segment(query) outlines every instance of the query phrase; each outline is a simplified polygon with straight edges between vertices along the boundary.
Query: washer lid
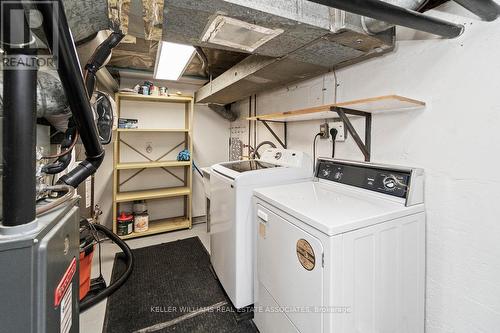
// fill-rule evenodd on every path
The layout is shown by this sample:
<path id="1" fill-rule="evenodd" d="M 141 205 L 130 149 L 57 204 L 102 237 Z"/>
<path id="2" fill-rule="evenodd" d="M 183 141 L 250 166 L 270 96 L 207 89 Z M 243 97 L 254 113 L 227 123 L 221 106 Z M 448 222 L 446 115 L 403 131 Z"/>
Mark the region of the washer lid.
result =
<path id="1" fill-rule="evenodd" d="M 370 193 L 365 193 L 361 190 L 347 188 L 341 184 L 327 184 L 319 182 L 310 181 L 258 189 L 253 192 L 257 197 L 267 202 L 320 231 L 330 236 L 346 232 L 400 217 L 423 211 L 423 205 L 418 205 L 406 207 L 403 203 L 386 199 Z"/>

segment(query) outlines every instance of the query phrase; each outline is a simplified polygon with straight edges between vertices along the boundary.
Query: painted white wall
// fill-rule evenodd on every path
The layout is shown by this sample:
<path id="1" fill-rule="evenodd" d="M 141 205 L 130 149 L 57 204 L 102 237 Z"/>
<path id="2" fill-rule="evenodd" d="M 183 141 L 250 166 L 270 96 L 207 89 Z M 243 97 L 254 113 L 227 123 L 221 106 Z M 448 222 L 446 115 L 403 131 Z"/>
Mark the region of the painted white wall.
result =
<path id="1" fill-rule="evenodd" d="M 206 106 L 195 104 L 193 127 L 194 147 L 193 159 L 199 167 L 210 166 L 218 162 L 228 160 L 228 144 L 229 122 L 216 114 Z M 105 146 L 106 154 L 103 163 L 96 173 L 95 182 L 95 202 L 100 205 L 104 213 L 100 222 L 111 228 L 112 215 L 113 157 L 113 144 Z M 193 217 L 205 215 L 205 199 L 202 178 L 195 172 L 193 176 Z M 180 91 L 185 95 L 192 95 L 197 86 L 184 84 L 178 85 L 169 82 L 168 86 L 171 92 Z M 158 177 L 162 177 L 162 180 L 171 181 L 171 177 L 162 171 L 158 174 L 153 171 L 145 174 L 140 180 L 147 182 L 153 181 Z M 140 80 L 124 78 L 121 82 L 121 88 L 131 88 Z M 146 146 L 139 141 L 163 142 L 154 138 L 138 138 L 136 144 L 144 151 Z M 153 155 L 163 149 L 162 145 L 154 144 Z M 162 115 L 155 115 L 143 121 L 153 121 Z M 179 212 L 169 210 L 166 214 L 175 215 Z M 176 206 L 175 202 L 169 202 L 167 206 Z M 126 116 L 134 116 L 131 110 Z M 181 209 L 183 203 L 179 202 L 177 206 Z M 157 212 L 162 208 L 154 205 Z M 137 161 L 143 161 L 136 154 Z M 125 157 L 133 158 L 132 153 Z M 132 187 L 139 184 L 126 184 Z M 160 81 L 154 84 L 162 84 Z"/>
<path id="2" fill-rule="evenodd" d="M 346 68 L 338 71 L 338 102 L 390 94 L 397 94 L 425 101 L 428 105 L 424 110 L 375 115 L 373 121 L 372 152 L 374 162 L 379 162 L 422 167 L 426 170 L 427 248 L 426 332 L 498 332 L 500 325 L 500 175 L 498 171 L 500 144 L 498 129 L 500 125 L 500 101 L 498 97 L 500 70 L 500 20 L 490 23 L 481 22 L 454 3 L 449 3 L 429 13 L 439 17 L 466 25 L 466 32 L 457 39 L 443 40 L 399 28 L 397 50 L 388 55 Z M 257 95 L 258 114 L 296 109 L 333 102 L 335 81 L 332 73 L 290 87 Z M 312 137 L 318 132 L 320 120 L 289 124 L 289 148 L 311 152 Z M 362 160 L 362 155 L 350 139 L 337 145 L 337 157 Z M 329 156 L 331 148 L 330 142 L 323 141 L 318 144 L 319 155 Z M 257 142 L 272 138 L 261 125 L 258 129 Z M 246 117 L 248 107 L 246 99 L 237 105 Z M 363 120 L 355 120 L 354 124 L 363 136 Z M 241 119 L 240 124 L 244 127 L 246 122 Z"/>

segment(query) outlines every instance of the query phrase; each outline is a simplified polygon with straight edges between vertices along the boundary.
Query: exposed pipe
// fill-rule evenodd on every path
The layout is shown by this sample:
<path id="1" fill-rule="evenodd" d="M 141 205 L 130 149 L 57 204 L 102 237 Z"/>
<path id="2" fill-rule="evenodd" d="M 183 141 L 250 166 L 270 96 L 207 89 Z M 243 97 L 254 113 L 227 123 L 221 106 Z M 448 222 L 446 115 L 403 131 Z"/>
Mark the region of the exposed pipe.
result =
<path id="1" fill-rule="evenodd" d="M 78 132 L 73 124 L 66 130 L 65 137 L 61 144 L 61 153 L 56 155 L 57 160 L 42 167 L 42 172 L 48 174 L 54 175 L 59 173 L 63 171 L 68 167 L 71 162 L 71 153 L 78 140 Z"/>
<path id="2" fill-rule="evenodd" d="M 36 198 L 35 176 L 36 172 L 36 99 L 37 71 L 38 67 L 36 49 L 32 47 L 33 39 L 25 15 L 23 6 L 21 2 L 2 3 L 1 21 L 3 34 L 0 38 L 2 42 L 2 47 L 5 52 L 3 63 L 3 77 L 5 81 L 3 88 L 3 105 L 4 109 L 3 134 L 3 218 L 2 225 L 7 226 L 17 226 L 29 223 L 35 220 Z"/>
<path id="3" fill-rule="evenodd" d="M 231 108 L 231 104 L 224 105 L 211 103 L 207 105 L 209 108 L 225 119 L 230 121 L 231 122 L 236 121 L 234 120 L 238 119 L 238 114 Z"/>
<path id="4" fill-rule="evenodd" d="M 460 5 L 481 18 L 483 20 L 488 21 L 492 21 L 496 19 L 500 16 L 500 7 L 495 1 L 491 0 L 454 0 Z"/>
<path id="5" fill-rule="evenodd" d="M 363 28 L 367 33 L 374 34 L 379 33 L 391 28 L 395 26 L 392 24 L 369 17 L 362 17 L 362 24 Z M 404 8 L 411 10 L 418 10 L 424 6 L 429 0 L 382 0 L 385 2 Z"/>
<path id="6" fill-rule="evenodd" d="M 403 26 L 448 38 L 454 38 L 460 36 L 464 30 L 464 26 L 422 14 L 418 12 L 399 7 L 379 0 L 309 0 L 309 1 L 330 7 L 339 9 L 360 15 L 369 17 L 397 25 Z"/>
<path id="7" fill-rule="evenodd" d="M 47 39 L 49 47 L 54 54 L 53 47 L 57 44 L 58 73 L 76 124 L 80 134 L 82 142 L 85 148 L 87 158 L 70 172 L 59 179 L 59 183 L 64 183 L 71 186 L 76 187 L 87 178 L 91 175 L 95 173 L 103 161 L 105 153 L 99 140 L 98 132 L 94 120 L 94 113 L 91 106 L 83 79 L 75 47 L 65 14 L 64 7 L 61 0 L 48 3 L 46 2 L 37 2 L 37 7 L 43 17 L 43 29 Z M 54 6 L 58 6 L 57 10 L 53 10 Z"/>
<path id="8" fill-rule="evenodd" d="M 100 44 L 94 52 L 85 67 L 85 83 L 89 99 L 91 98 L 95 88 L 96 78 L 97 73 L 99 70 L 105 63 L 111 54 L 113 48 L 117 46 L 125 36 L 122 32 L 112 32 L 104 42 Z"/>

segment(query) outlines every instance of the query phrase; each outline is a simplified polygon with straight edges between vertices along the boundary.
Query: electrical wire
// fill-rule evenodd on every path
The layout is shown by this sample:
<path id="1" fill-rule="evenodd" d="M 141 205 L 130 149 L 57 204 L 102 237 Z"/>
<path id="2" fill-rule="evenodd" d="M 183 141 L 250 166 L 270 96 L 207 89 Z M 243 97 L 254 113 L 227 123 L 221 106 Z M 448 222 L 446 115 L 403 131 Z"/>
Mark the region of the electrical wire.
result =
<path id="1" fill-rule="evenodd" d="M 47 213 L 61 205 L 69 200 L 73 197 L 75 193 L 75 189 L 72 187 L 68 185 L 56 185 L 54 186 L 49 186 L 45 189 L 52 191 L 66 191 L 66 194 L 59 198 L 51 202 L 44 205 L 42 205 L 36 208 L 36 216 L 39 216 Z"/>
<path id="2" fill-rule="evenodd" d="M 338 134 L 338 130 L 334 128 L 332 128 L 331 130 L 330 128 L 330 133 L 332 140 L 332 158 L 336 157 L 335 156 L 336 140 Z"/>
<path id="3" fill-rule="evenodd" d="M 94 226 L 97 230 L 105 235 L 112 241 L 120 247 L 124 254 L 127 262 L 125 271 L 118 279 L 113 282 L 105 289 L 96 295 L 85 299 L 80 302 L 80 312 L 83 312 L 111 295 L 118 289 L 122 286 L 129 277 L 132 272 L 134 260 L 133 255 L 129 247 L 122 239 L 107 228 L 99 224 L 94 224 Z"/>
<path id="4" fill-rule="evenodd" d="M 75 130 L 75 133 L 74 138 L 70 146 L 65 150 L 60 152 L 60 153 L 52 155 L 42 156 L 41 160 L 42 159 L 53 159 L 61 157 L 66 155 L 69 153 L 70 153 L 77 143 L 78 142 L 79 134 L 78 130 Z"/>
<path id="5" fill-rule="evenodd" d="M 102 278 L 103 278 L 102 271 L 102 266 L 101 245 L 102 241 L 99 237 L 99 233 L 97 229 L 95 227 L 94 223 L 91 223 L 87 221 L 87 224 L 92 235 L 94 239 L 98 246 L 98 250 L 99 270 L 99 277 Z"/>

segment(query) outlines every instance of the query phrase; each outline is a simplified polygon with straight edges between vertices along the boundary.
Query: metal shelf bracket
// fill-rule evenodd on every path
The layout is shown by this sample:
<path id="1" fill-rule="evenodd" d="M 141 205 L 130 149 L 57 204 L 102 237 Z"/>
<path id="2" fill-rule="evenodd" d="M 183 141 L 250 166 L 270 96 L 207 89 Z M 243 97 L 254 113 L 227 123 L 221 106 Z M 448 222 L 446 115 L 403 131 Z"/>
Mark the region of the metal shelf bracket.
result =
<path id="1" fill-rule="evenodd" d="M 264 125 L 273 136 L 284 149 L 287 149 L 287 123 L 285 122 L 275 121 L 256 119 L 259 121 L 263 123 Z M 268 123 L 270 122 L 275 123 L 279 123 L 283 124 L 284 134 L 284 139 L 282 140 L 271 127 Z"/>
<path id="2" fill-rule="evenodd" d="M 372 117 L 371 113 L 339 107 L 332 107 L 330 110 L 337 113 L 345 125 L 347 130 L 350 134 L 365 157 L 365 161 L 369 162 L 371 158 L 371 137 Z M 360 137 L 349 118 L 348 119 L 348 115 L 360 116 L 365 118 L 365 138 L 364 142 Z"/>

